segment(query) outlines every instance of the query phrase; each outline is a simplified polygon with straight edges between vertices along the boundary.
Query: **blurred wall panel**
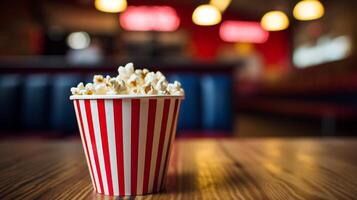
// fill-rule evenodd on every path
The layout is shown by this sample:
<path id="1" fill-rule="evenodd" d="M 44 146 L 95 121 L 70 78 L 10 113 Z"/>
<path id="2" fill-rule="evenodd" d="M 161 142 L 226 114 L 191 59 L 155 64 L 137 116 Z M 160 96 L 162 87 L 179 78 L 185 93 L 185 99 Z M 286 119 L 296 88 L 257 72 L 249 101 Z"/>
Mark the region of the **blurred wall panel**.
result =
<path id="1" fill-rule="evenodd" d="M 230 76 L 222 75 L 207 75 L 201 78 L 202 96 L 202 124 L 204 129 L 215 130 L 224 130 L 228 131 L 232 129 L 233 118 L 232 93 L 232 79 Z"/>
<path id="2" fill-rule="evenodd" d="M 21 118 L 23 127 L 26 131 L 37 130 L 46 130 L 50 127 L 48 126 L 49 120 L 48 121 L 49 108 L 49 76 L 46 74 L 32 74 L 34 75 L 29 75 L 25 78 L 23 87 L 22 98 L 23 99 L 22 104 Z"/>
<path id="3" fill-rule="evenodd" d="M 86 31 L 91 33 L 95 33 L 108 34 L 116 33 L 119 29 L 118 14 L 100 12 L 94 9 L 90 8 L 85 8 L 71 5 L 67 4 L 53 3 L 46 3 L 44 6 L 44 12 L 47 17 L 46 19 L 48 24 L 54 25 L 70 31 Z"/>
<path id="4" fill-rule="evenodd" d="M 0 78 L 0 129 L 5 130 L 3 129 L 10 130 L 8 129 L 14 130 L 19 128 L 19 116 L 21 97 L 20 91 L 21 89 L 21 76 L 13 74 L 9 74 L 11 75 L 1 75 Z"/>
<path id="5" fill-rule="evenodd" d="M 81 76 L 72 74 L 59 74 L 52 78 L 52 82 L 53 84 L 51 92 L 51 128 L 57 131 L 69 133 L 77 130 L 77 126 L 75 116 L 74 108 L 72 103 L 69 99 L 70 93 L 70 88 L 78 84 L 81 80 Z"/>

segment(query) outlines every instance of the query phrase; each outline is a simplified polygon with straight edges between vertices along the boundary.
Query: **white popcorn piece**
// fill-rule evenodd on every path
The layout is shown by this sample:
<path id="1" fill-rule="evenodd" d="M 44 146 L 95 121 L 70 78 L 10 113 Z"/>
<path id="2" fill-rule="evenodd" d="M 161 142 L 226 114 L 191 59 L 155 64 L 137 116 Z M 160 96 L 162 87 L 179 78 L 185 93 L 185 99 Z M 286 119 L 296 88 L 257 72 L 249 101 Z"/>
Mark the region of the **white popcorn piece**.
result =
<path id="1" fill-rule="evenodd" d="M 105 81 L 103 75 L 94 75 L 93 79 L 93 83 L 95 84 L 102 83 Z"/>
<path id="2" fill-rule="evenodd" d="M 144 84 L 141 88 L 141 93 L 144 94 L 152 95 L 157 94 L 157 92 L 154 87 L 153 87 L 151 83 L 146 83 L 148 84 Z"/>
<path id="3" fill-rule="evenodd" d="M 184 95 L 184 91 L 181 87 L 181 86 L 180 82 L 176 81 L 175 80 L 173 84 L 170 83 L 169 85 L 168 83 L 167 90 L 171 95 Z"/>
<path id="4" fill-rule="evenodd" d="M 80 93 L 79 94 L 79 89 L 76 87 L 71 87 L 70 92 L 71 90 L 72 95 L 79 95 Z"/>
<path id="5" fill-rule="evenodd" d="M 149 70 L 145 68 L 142 70 L 142 71 L 144 75 L 148 74 L 149 72 Z"/>
<path id="6" fill-rule="evenodd" d="M 134 74 L 132 74 L 127 81 L 127 85 L 130 87 L 137 87 L 139 85 L 140 79 L 138 75 Z"/>
<path id="7" fill-rule="evenodd" d="M 144 70 L 138 69 L 137 70 L 136 69 L 134 73 L 141 79 L 139 81 L 142 85 L 144 83 L 144 79 L 146 75 L 143 71 Z"/>
<path id="8" fill-rule="evenodd" d="M 134 73 L 134 68 L 133 63 L 127 63 L 125 66 L 125 70 L 128 75 L 130 75 Z"/>
<path id="9" fill-rule="evenodd" d="M 101 83 L 99 84 L 95 84 L 94 86 L 94 90 L 95 90 L 94 94 L 101 95 L 105 95 L 107 92 L 107 87 L 105 83 Z"/>
<path id="10" fill-rule="evenodd" d="M 85 87 L 83 83 L 84 82 L 80 82 L 77 86 L 77 87 L 79 90 L 83 90 Z"/>
<path id="11" fill-rule="evenodd" d="M 153 72 L 149 72 L 145 77 L 144 81 L 146 82 L 144 83 L 150 83 L 154 85 L 156 85 L 157 81 L 158 81 L 156 77 L 156 74 Z"/>
<path id="12" fill-rule="evenodd" d="M 118 72 L 119 72 L 118 78 L 122 80 L 127 81 L 129 78 L 134 72 L 134 70 L 133 63 L 129 63 L 124 66 L 126 67 L 121 66 L 118 68 Z"/>
<path id="13" fill-rule="evenodd" d="M 84 86 L 86 87 L 82 90 L 83 92 L 83 94 L 88 95 L 94 94 L 95 89 L 93 84 L 92 83 L 88 83 Z"/>
<path id="14" fill-rule="evenodd" d="M 165 76 L 159 71 L 158 70 L 155 74 L 158 79 L 161 79 L 163 76 L 165 79 Z"/>
<path id="15" fill-rule="evenodd" d="M 168 81 L 167 83 L 166 79 L 160 79 L 157 83 L 155 89 L 159 91 L 166 91 L 168 85 Z"/>
<path id="16" fill-rule="evenodd" d="M 128 63 L 124 66 L 121 66 L 117 69 L 119 74 L 115 77 L 110 77 L 108 74 L 105 78 L 103 75 L 95 75 L 93 78 L 93 83 L 87 83 L 85 86 L 82 82 L 77 85 L 77 87 L 72 87 L 71 90 L 72 95 L 124 95 L 128 94 L 135 95 L 184 95 L 184 91 L 182 88 L 180 83 L 176 81 L 173 83 L 168 83 L 165 76 L 159 71 L 155 72 L 150 72 L 147 68 L 141 69 L 134 69 L 133 63 Z"/>
<path id="17" fill-rule="evenodd" d="M 136 95 L 141 94 L 140 88 L 136 87 L 137 88 L 130 88 L 129 90 L 129 94 Z"/>
<path id="18" fill-rule="evenodd" d="M 83 82 L 81 82 L 76 86 L 78 87 L 73 87 L 70 89 L 72 94 L 75 95 L 80 95 L 84 93 L 83 90 L 85 90 L 85 86 L 84 86 Z"/>
<path id="19" fill-rule="evenodd" d="M 112 90 L 116 91 L 115 92 L 115 93 L 120 94 L 125 94 L 127 90 L 125 82 L 123 80 L 119 80 L 116 78 L 112 78 L 110 81 L 110 82 L 112 85 Z"/>
<path id="20" fill-rule="evenodd" d="M 121 74 L 126 74 L 126 71 L 124 67 L 123 66 L 119 66 L 118 71 L 119 76 Z"/>

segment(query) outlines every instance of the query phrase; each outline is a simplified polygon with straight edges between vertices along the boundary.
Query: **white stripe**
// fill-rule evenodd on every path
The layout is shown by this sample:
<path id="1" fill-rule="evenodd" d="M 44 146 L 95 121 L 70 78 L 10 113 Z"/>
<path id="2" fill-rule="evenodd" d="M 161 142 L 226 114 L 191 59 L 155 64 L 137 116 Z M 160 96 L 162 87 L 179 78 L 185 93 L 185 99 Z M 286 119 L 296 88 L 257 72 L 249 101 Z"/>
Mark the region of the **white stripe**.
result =
<path id="1" fill-rule="evenodd" d="M 110 158 L 111 171 L 112 179 L 113 191 L 114 195 L 119 195 L 119 186 L 118 179 L 117 166 L 116 147 L 115 131 L 114 124 L 113 100 L 105 100 L 106 121 L 108 137 L 109 154 Z"/>
<path id="2" fill-rule="evenodd" d="M 158 183 L 157 188 L 157 190 L 160 190 L 160 186 L 162 181 L 164 167 L 165 163 L 164 163 L 166 155 L 168 143 L 169 138 L 170 134 L 170 129 L 171 129 L 173 113 L 175 104 L 175 100 L 173 99 L 169 101 L 171 102 L 170 103 L 168 117 L 166 127 L 165 137 L 164 142 L 163 150 L 160 167 Z"/>
<path id="3" fill-rule="evenodd" d="M 166 164 L 168 164 L 165 172 L 164 173 L 164 177 L 163 179 L 164 183 L 163 183 L 165 186 L 167 178 L 167 176 L 166 175 L 169 167 L 171 154 L 173 146 L 174 146 L 174 143 L 176 132 L 178 121 L 178 117 L 180 109 L 181 101 L 179 98 L 178 102 L 176 114 L 174 119 L 175 119 L 174 123 L 173 132 L 171 133 L 172 135 L 171 141 L 169 141 L 169 153 L 167 161 L 168 163 Z"/>
<path id="4" fill-rule="evenodd" d="M 109 193 L 108 188 L 107 178 L 105 168 L 105 164 L 104 159 L 102 142 L 100 129 L 98 112 L 97 101 L 98 100 L 90 100 L 90 104 L 91 108 L 93 121 L 94 133 L 96 141 L 97 150 L 98 154 L 98 158 L 100 167 L 100 171 L 101 173 L 103 186 L 104 190 L 104 194 L 108 194 Z"/>
<path id="5" fill-rule="evenodd" d="M 124 170 L 125 190 L 125 195 L 130 195 L 131 191 L 131 100 L 124 99 L 122 100 L 123 122 L 123 146 L 124 154 L 123 152 L 124 158 Z"/>
<path id="6" fill-rule="evenodd" d="M 164 99 L 158 99 L 157 102 L 156 112 L 155 119 L 155 123 L 153 139 L 152 154 L 150 168 L 149 184 L 148 189 L 149 192 L 153 191 L 153 184 L 155 176 L 155 169 L 157 156 L 159 140 L 161 125 L 162 121 L 163 107 Z"/>
<path id="7" fill-rule="evenodd" d="M 138 194 L 142 194 L 143 190 L 144 169 L 145 159 L 146 144 L 147 136 L 147 131 L 148 115 L 148 111 L 149 99 L 141 99 L 140 102 L 140 116 L 139 123 L 140 121 L 139 128 L 139 134 L 138 155 L 138 162 L 137 191 Z"/>
<path id="8" fill-rule="evenodd" d="M 80 108 L 82 116 L 84 130 L 86 138 L 88 148 L 89 152 L 91 165 L 93 170 L 93 173 L 97 190 L 98 193 L 102 193 L 99 182 L 98 175 L 95 163 L 93 149 L 90 138 L 90 135 L 88 126 L 88 122 L 86 114 L 85 103 L 84 105 L 84 100 L 80 100 Z"/>
<path id="9" fill-rule="evenodd" d="M 84 133 L 82 132 L 82 128 L 80 120 L 79 111 L 77 105 L 77 101 L 79 102 L 80 100 L 73 100 L 73 102 L 75 110 L 76 117 L 79 129 L 81 139 L 82 143 L 82 147 L 83 147 L 87 163 L 87 164 L 89 171 L 92 183 L 94 188 L 95 188 L 95 183 L 93 178 L 93 174 L 90 167 L 90 161 L 88 155 L 88 153 L 86 149 L 86 146 L 83 135 Z"/>

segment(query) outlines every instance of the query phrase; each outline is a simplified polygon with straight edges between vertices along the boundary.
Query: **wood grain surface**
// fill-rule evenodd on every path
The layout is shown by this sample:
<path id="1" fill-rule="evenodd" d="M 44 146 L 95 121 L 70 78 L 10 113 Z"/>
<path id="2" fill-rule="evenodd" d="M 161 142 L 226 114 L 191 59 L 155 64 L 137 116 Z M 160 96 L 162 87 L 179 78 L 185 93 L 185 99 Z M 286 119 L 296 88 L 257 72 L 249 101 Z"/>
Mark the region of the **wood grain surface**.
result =
<path id="1" fill-rule="evenodd" d="M 166 190 L 158 194 L 136 197 L 136 199 L 273 199 L 357 199 L 357 140 L 353 139 L 246 139 L 242 140 L 230 139 L 182 139 L 176 141 L 174 151 L 169 170 Z M 0 200 L 13 199 L 120 199 L 113 197 L 103 196 L 94 193 L 92 187 L 81 144 L 79 140 L 54 141 L 50 140 L 33 140 L 29 141 L 0 141 Z"/>

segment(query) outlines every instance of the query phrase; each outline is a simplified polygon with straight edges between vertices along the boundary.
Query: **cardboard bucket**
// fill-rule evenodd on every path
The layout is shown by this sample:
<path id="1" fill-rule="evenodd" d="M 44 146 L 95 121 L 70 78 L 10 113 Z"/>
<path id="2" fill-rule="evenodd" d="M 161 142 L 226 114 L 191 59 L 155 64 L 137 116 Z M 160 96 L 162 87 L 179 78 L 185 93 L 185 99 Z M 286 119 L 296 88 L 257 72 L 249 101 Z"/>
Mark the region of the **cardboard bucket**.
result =
<path id="1" fill-rule="evenodd" d="M 94 189 L 98 193 L 106 195 L 122 196 L 126 195 L 131 196 L 139 195 L 157 192 L 163 189 L 173 142 L 175 137 L 177 122 L 180 106 L 183 96 L 157 96 L 139 95 L 133 96 L 127 95 L 123 96 L 101 95 L 83 95 L 70 97 L 74 104 L 78 125 L 88 166 Z"/>

